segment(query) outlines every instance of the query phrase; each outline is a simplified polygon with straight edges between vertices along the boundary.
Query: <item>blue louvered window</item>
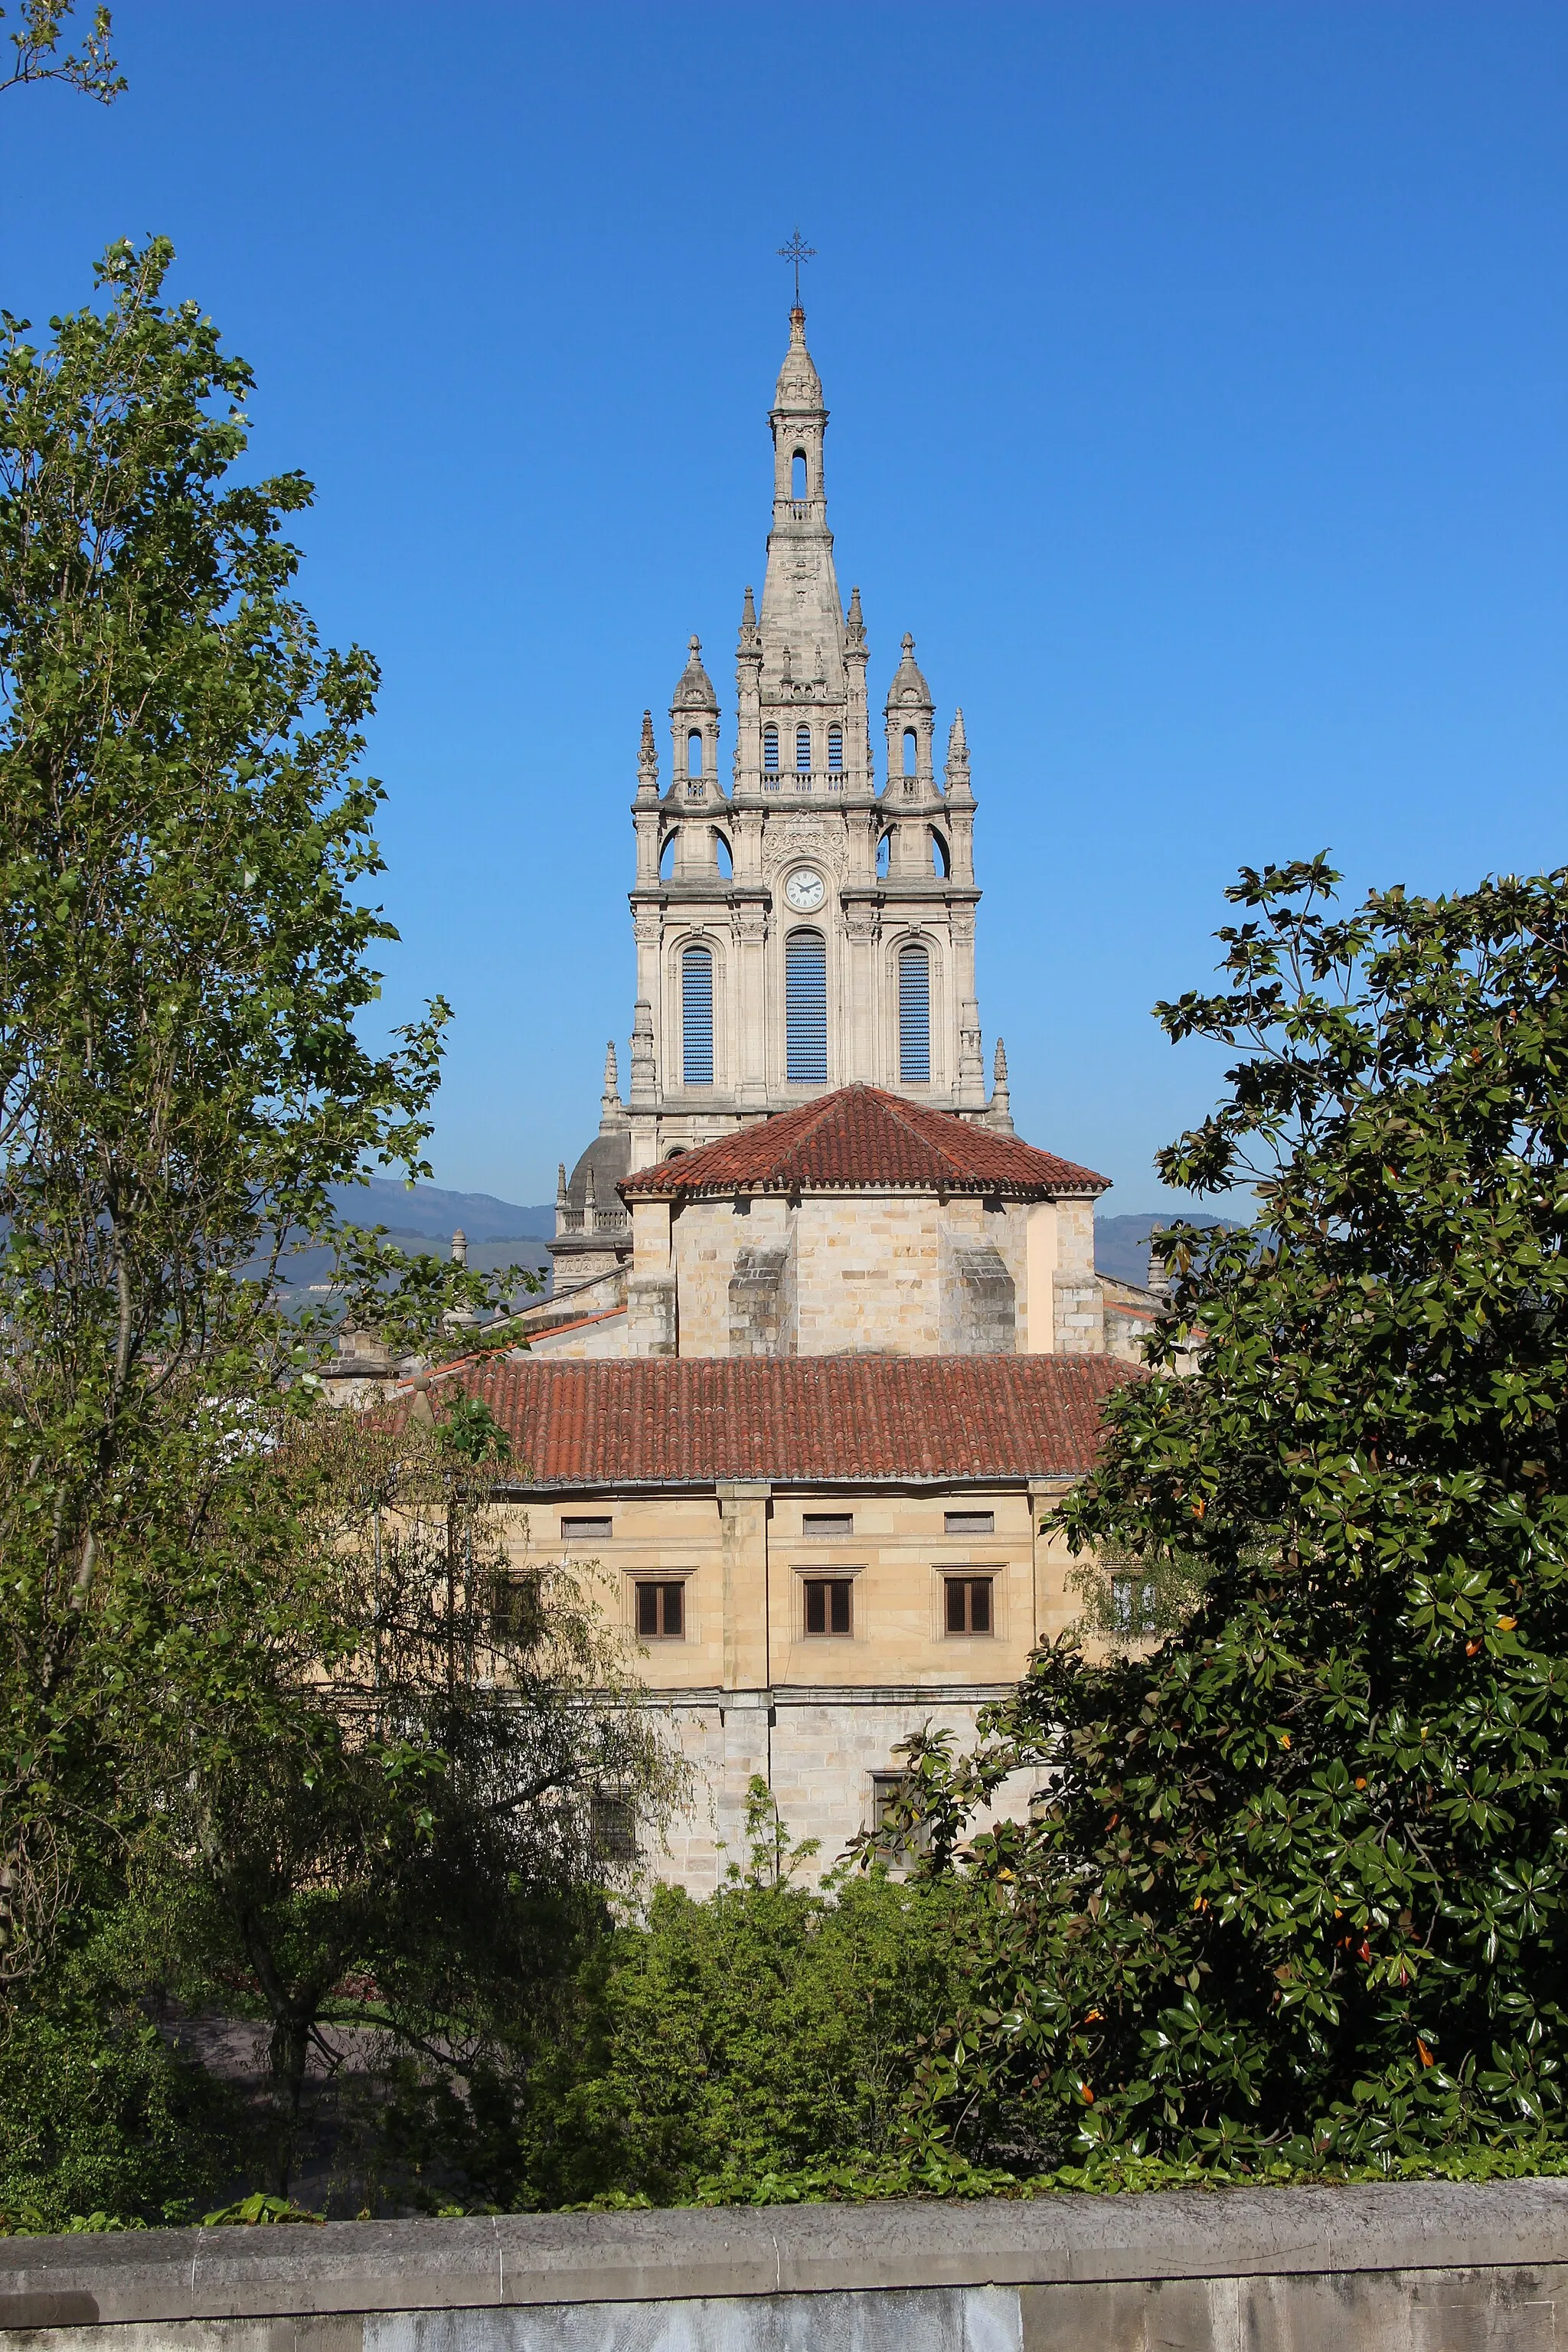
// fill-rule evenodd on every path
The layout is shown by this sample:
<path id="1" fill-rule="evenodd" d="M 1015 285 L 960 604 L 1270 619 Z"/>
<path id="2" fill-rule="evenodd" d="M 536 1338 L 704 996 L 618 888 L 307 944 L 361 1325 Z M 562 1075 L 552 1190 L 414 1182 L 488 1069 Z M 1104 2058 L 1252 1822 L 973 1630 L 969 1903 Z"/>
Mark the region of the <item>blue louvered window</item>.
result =
<path id="1" fill-rule="evenodd" d="M 827 1039 L 825 939 L 819 932 L 805 930 L 790 933 L 785 943 L 785 1013 L 787 1080 L 792 1084 L 824 1085 L 827 1082 Z"/>
<path id="2" fill-rule="evenodd" d="M 928 951 L 922 945 L 909 945 L 901 950 L 899 962 L 899 1037 L 900 1082 L 908 1084 L 929 1083 L 931 1074 L 930 1034 L 930 973 Z"/>
<path id="3" fill-rule="evenodd" d="M 797 772 L 809 773 L 812 766 L 811 733 L 809 726 L 804 723 L 797 726 L 795 743 L 795 765 Z"/>
<path id="4" fill-rule="evenodd" d="M 694 945 L 686 949 L 682 961 L 682 1045 L 684 1083 L 688 1086 L 710 1086 L 714 1083 L 712 957 L 709 948 Z"/>
<path id="5" fill-rule="evenodd" d="M 841 727 L 835 725 L 828 730 L 828 766 L 830 771 L 837 772 L 841 771 L 843 766 L 843 735 Z"/>
<path id="6" fill-rule="evenodd" d="M 763 730 L 763 768 L 770 772 L 776 772 L 779 765 L 779 737 L 777 726 L 770 723 Z"/>

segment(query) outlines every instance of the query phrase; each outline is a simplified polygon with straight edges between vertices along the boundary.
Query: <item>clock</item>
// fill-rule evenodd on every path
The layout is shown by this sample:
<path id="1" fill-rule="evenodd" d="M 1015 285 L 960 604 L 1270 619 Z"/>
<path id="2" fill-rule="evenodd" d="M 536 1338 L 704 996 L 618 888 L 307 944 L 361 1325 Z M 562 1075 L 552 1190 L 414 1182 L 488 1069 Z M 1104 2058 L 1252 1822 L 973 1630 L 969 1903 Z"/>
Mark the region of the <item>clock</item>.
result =
<path id="1" fill-rule="evenodd" d="M 790 873 L 784 886 L 784 897 L 789 907 L 798 912 L 807 913 L 815 911 L 822 906 L 826 894 L 826 886 L 821 876 L 811 868 L 800 867 Z"/>

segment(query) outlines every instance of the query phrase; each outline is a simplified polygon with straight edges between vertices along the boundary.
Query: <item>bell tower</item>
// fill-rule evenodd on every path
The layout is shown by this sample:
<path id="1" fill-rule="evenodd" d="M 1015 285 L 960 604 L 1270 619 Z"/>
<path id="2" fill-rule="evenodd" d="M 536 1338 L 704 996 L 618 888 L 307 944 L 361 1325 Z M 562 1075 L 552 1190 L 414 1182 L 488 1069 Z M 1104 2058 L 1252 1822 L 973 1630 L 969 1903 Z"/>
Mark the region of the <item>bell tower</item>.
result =
<path id="1" fill-rule="evenodd" d="M 976 1119 L 988 1117 L 974 977 L 973 802 L 963 713 L 952 716 L 943 773 L 936 772 L 934 700 L 907 634 L 884 705 L 885 766 L 879 784 L 873 762 L 868 698 L 869 648 L 858 588 L 842 604 L 825 485 L 828 412 L 797 299 L 767 421 L 773 447 L 773 496 L 761 603 L 745 588 L 736 653 L 736 703 L 727 789 L 721 778 L 721 707 L 694 635 L 670 699 L 670 774 L 662 781 L 652 719 L 644 713 L 633 815 L 637 863 L 630 900 L 637 968 L 626 1104 L 607 1092 L 595 1156 L 595 1204 L 584 1201 L 585 1154 L 562 1201 L 563 1234 L 606 1230 L 612 1179 L 858 1080 Z"/>

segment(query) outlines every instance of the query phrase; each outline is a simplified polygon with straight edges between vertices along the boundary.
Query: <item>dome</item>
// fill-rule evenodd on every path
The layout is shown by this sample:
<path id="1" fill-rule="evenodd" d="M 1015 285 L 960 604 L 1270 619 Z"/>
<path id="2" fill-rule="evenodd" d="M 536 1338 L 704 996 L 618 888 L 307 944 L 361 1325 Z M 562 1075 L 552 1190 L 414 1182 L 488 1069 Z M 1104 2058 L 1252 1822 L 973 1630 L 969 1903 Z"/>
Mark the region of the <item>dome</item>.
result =
<path id="1" fill-rule="evenodd" d="M 618 1132 L 596 1137 L 581 1155 L 572 1173 L 566 1192 L 570 1206 L 582 1211 L 585 1202 L 588 1171 L 593 1168 L 595 1206 L 600 1211 L 621 1209 L 616 1187 L 630 1171 L 630 1129 L 624 1129 Z"/>
<path id="2" fill-rule="evenodd" d="M 685 668 L 678 681 L 671 705 L 672 712 L 696 710 L 717 712 L 719 707 L 716 693 L 701 662 L 700 639 L 694 634 L 689 641 L 689 658 Z"/>
<path id="3" fill-rule="evenodd" d="M 911 635 L 906 634 L 902 641 L 902 659 L 889 688 L 888 705 L 889 710 L 899 708 L 931 709 L 932 706 L 929 687 L 914 658 L 914 641 Z"/>

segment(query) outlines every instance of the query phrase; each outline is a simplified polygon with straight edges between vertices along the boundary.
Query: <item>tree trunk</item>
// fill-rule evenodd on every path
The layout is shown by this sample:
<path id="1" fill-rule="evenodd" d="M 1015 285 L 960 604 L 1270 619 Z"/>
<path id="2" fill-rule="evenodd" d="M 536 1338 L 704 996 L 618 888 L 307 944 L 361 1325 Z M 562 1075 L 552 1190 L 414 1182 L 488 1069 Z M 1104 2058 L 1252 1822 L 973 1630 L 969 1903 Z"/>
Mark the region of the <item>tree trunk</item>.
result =
<path id="1" fill-rule="evenodd" d="M 285 2012 L 275 2017 L 269 2052 L 274 2116 L 273 2189 L 279 2197 L 288 2198 L 295 2163 L 300 2108 L 315 2005 L 311 2000 L 292 2001 Z"/>

